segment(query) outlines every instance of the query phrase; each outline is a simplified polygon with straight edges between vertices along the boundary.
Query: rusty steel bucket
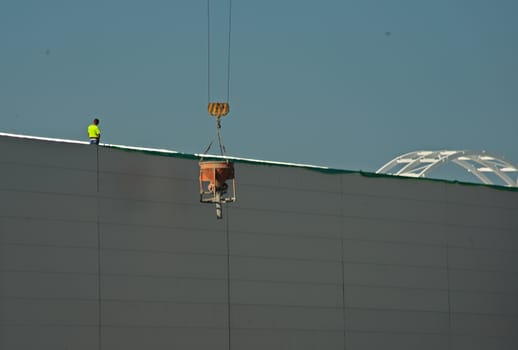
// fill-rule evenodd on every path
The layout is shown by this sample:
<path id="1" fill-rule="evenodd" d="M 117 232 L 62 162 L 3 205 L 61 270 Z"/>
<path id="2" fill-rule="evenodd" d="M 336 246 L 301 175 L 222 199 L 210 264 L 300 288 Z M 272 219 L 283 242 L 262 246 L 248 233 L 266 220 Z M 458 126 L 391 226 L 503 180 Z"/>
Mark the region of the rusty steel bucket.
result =
<path id="1" fill-rule="evenodd" d="M 200 169 L 200 188 L 204 190 L 206 185 L 207 190 L 210 192 L 219 192 L 224 191 L 229 187 L 226 183 L 227 180 L 234 180 L 234 170 L 233 163 L 225 161 L 205 161 L 199 163 Z"/>

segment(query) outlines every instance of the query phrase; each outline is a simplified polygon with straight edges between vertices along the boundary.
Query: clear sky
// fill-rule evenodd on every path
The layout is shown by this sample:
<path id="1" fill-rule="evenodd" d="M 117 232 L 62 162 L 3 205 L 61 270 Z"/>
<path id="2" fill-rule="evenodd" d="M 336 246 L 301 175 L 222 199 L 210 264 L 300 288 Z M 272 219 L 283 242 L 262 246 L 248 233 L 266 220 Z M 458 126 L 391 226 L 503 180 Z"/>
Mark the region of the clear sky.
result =
<path id="1" fill-rule="evenodd" d="M 518 0 L 233 0 L 231 56 L 230 114 L 222 120 L 222 132 L 228 155 L 258 159 L 312 164 L 344 169 L 374 171 L 399 154 L 420 149 L 460 149 L 487 150 L 518 164 Z M 0 131 L 41 136 L 85 140 L 87 126 L 95 116 L 101 119 L 102 141 L 108 143 L 163 148 L 189 153 L 201 153 L 216 134 L 215 120 L 207 114 L 207 0 L 109 1 L 0 0 Z M 229 0 L 211 0 L 211 93 L 214 100 L 226 96 L 226 58 Z"/>

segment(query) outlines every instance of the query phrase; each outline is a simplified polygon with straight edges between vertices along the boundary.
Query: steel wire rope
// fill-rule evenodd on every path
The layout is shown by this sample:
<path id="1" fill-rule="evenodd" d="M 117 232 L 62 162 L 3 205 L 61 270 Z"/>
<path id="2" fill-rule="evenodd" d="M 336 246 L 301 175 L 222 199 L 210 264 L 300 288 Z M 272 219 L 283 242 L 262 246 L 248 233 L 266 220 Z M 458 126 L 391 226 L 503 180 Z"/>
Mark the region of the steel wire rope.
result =
<path id="1" fill-rule="evenodd" d="M 211 18 L 210 11 L 211 13 L 210 0 L 207 0 L 207 103 L 211 103 Z M 232 0 L 229 0 L 228 23 L 227 52 L 227 68 L 226 91 L 226 102 L 228 103 L 230 99 L 230 90 L 231 68 L 231 49 L 232 15 Z M 223 157 L 226 153 L 226 149 L 223 143 L 221 135 L 221 128 L 220 117 L 217 118 L 217 136 L 220 153 Z M 213 139 L 203 154 L 206 154 L 212 146 L 215 140 Z"/>
<path id="2" fill-rule="evenodd" d="M 226 150 L 222 140 L 221 134 L 220 130 L 222 129 L 218 126 L 217 132 L 219 144 L 220 152 L 222 156 L 226 154 Z M 219 125 L 219 120 L 218 123 Z"/>
<path id="3" fill-rule="evenodd" d="M 227 262 L 227 313 L 228 335 L 228 350 L 232 350 L 232 343 L 231 320 L 232 322 L 231 313 L 231 258 L 230 251 L 231 253 L 230 238 L 229 221 L 228 204 L 226 204 L 227 217 L 225 225 L 226 237 Z"/>
<path id="4" fill-rule="evenodd" d="M 227 218 L 226 229 L 227 266 L 227 308 L 228 340 L 228 349 L 230 350 L 232 346 L 231 331 L 231 310 L 230 289 L 231 285 L 230 278 L 230 240 L 229 233 L 228 220 Z M 211 63 L 211 38 L 210 23 L 211 25 L 210 16 L 210 0 L 207 0 L 207 93 L 208 105 L 211 101 L 211 69 L 210 71 Z M 228 44 L 227 49 L 227 71 L 226 102 L 229 103 L 230 93 L 230 73 L 231 63 L 230 59 L 231 45 L 231 30 L 232 8 L 232 0 L 229 0 Z M 226 150 L 221 137 L 221 129 L 220 116 L 217 119 L 217 136 L 220 152 L 222 156 L 226 153 Z M 216 139 L 215 137 L 210 143 L 204 153 L 205 154 L 208 152 Z"/>
<path id="5" fill-rule="evenodd" d="M 228 32 L 228 38 L 227 59 L 227 99 L 226 99 L 229 104 L 230 101 L 230 92 L 231 62 L 231 40 L 232 18 L 232 0 L 229 0 L 229 11 Z"/>
<path id="6" fill-rule="evenodd" d="M 211 53 L 211 48 L 210 21 L 210 0 L 207 0 L 207 103 L 210 103 L 210 96 L 211 98 L 210 89 L 211 82 L 210 79 L 211 75 L 210 71 Z"/>
<path id="7" fill-rule="evenodd" d="M 102 339 L 102 330 L 103 326 L 102 319 L 102 255 L 101 227 L 100 229 L 100 196 L 100 186 L 99 153 L 100 146 L 96 144 L 96 204 L 97 214 L 96 220 L 97 242 L 97 286 L 98 318 L 98 327 L 97 331 L 98 339 L 98 350 L 102 350 L 103 346 Z"/>
<path id="8" fill-rule="evenodd" d="M 220 127 L 218 127 L 217 131 L 217 135 L 209 144 L 205 150 L 202 154 L 207 154 L 207 153 L 210 149 L 216 140 L 217 137 L 218 141 L 221 156 L 224 156 L 226 152 L 226 149 L 223 143 L 220 131 Z"/>
<path id="9" fill-rule="evenodd" d="M 342 284 L 341 288 L 342 294 L 342 311 L 343 333 L 343 349 L 346 350 L 347 348 L 347 326 L 346 303 L 346 298 L 345 275 L 345 260 L 344 251 L 345 253 L 344 244 L 344 211 L 343 207 L 344 197 L 344 193 L 343 176 L 340 176 L 340 199 L 342 203 L 340 207 L 340 214 L 341 218 L 340 223 L 340 240 L 341 254 L 340 259 L 342 280 Z"/>
<path id="10" fill-rule="evenodd" d="M 229 102 L 230 98 L 230 91 L 231 69 L 231 45 L 232 23 L 232 12 L 233 4 L 232 0 L 229 0 L 228 21 L 227 53 L 227 58 L 226 91 L 226 102 Z M 211 10 L 210 1 L 212 0 L 207 0 L 207 97 L 208 103 L 210 103 L 211 95 L 211 50 L 211 13 L 210 15 Z"/>

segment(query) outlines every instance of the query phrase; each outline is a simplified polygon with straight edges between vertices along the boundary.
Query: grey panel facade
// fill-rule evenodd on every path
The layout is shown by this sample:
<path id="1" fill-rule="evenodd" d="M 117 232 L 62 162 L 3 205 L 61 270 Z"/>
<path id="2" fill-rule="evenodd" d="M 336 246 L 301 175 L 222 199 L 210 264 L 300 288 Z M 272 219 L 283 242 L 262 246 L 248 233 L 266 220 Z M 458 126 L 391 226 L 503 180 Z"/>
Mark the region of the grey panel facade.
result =
<path id="1" fill-rule="evenodd" d="M 237 162 L 238 202 L 224 207 L 224 220 L 216 220 L 214 206 L 199 203 L 197 161 L 193 159 L 102 147 L 7 137 L 0 138 L 0 350 L 53 349 L 295 349 L 359 349 L 518 349 L 518 193 L 492 187 L 386 177 L 373 177 L 351 172 L 323 172 L 308 168 Z"/>

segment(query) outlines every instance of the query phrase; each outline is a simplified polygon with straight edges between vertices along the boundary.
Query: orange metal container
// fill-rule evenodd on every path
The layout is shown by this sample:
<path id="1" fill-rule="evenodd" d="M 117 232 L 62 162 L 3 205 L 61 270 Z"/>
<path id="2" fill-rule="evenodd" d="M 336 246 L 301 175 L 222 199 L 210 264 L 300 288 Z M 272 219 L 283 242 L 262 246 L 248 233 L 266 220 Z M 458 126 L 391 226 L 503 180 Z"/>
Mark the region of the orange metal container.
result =
<path id="1" fill-rule="evenodd" d="M 226 161 L 204 161 L 199 163 L 200 169 L 200 187 L 203 188 L 203 183 L 208 182 L 208 190 L 212 192 L 221 191 L 225 191 L 227 187 L 226 181 L 229 180 L 234 179 L 234 170 L 233 163 Z"/>

